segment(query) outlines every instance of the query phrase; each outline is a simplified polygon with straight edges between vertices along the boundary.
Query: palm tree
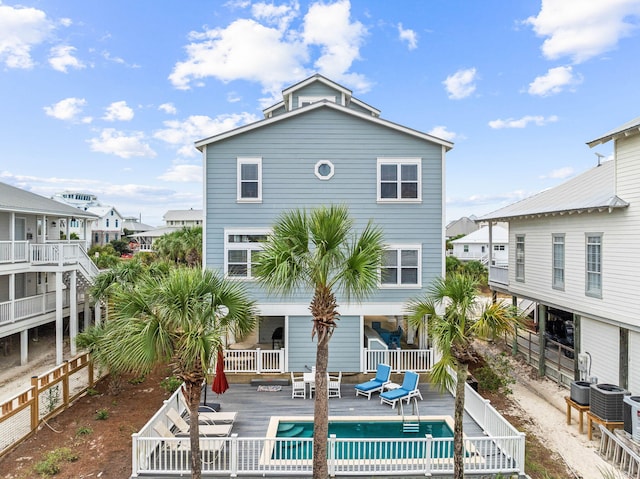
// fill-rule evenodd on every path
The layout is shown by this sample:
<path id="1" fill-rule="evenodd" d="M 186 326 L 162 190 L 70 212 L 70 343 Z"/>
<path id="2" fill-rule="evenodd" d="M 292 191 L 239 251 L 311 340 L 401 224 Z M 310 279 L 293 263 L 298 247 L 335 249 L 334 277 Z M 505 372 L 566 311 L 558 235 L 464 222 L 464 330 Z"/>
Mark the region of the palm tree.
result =
<path id="1" fill-rule="evenodd" d="M 200 266 L 202 262 L 202 226 L 186 228 L 166 234 L 159 238 L 154 244 L 154 248 L 160 257 L 173 261 L 179 264 L 185 264 L 192 267 Z"/>
<path id="2" fill-rule="evenodd" d="M 257 258 L 254 274 L 268 291 L 287 295 L 301 288 L 310 288 L 313 292 L 310 308 L 313 319 L 312 338 L 317 338 L 314 415 L 313 478 L 324 478 L 328 476 L 327 460 L 328 418 L 327 369 L 329 354 L 328 346 L 339 316 L 336 293 L 342 293 L 347 301 L 353 300 L 360 301 L 372 293 L 377 286 L 383 247 L 382 232 L 370 222 L 359 235 L 355 233 L 347 207 L 332 205 L 315 209 L 310 212 L 295 210 L 283 213 L 277 221 Z"/>
<path id="3" fill-rule="evenodd" d="M 440 386 L 442 390 L 449 389 L 455 382 L 454 433 L 454 479 L 464 478 L 463 422 L 465 395 L 465 386 L 468 375 L 468 365 L 477 358 L 472 343 L 476 337 L 489 337 L 496 334 L 512 332 L 521 319 L 513 306 L 500 303 L 480 302 L 478 295 L 478 280 L 460 273 L 437 279 L 429 289 L 425 298 L 416 298 L 409 301 L 406 309 L 409 315 L 408 322 L 417 329 L 427 329 L 441 357 L 433 366 L 430 377 L 432 382 Z M 450 373 L 452 368 L 455 372 L 455 380 Z"/>
<path id="4" fill-rule="evenodd" d="M 202 386 L 205 378 L 205 369 L 222 343 L 222 339 L 227 332 L 232 330 L 237 334 L 245 334 L 255 327 L 254 305 L 245 292 L 240 283 L 227 281 L 213 271 L 188 268 L 174 268 L 166 275 L 144 275 L 129 287 L 114 288 L 111 292 L 111 319 L 104 324 L 100 330 L 90 330 L 87 335 L 94 333 L 92 349 L 98 352 L 96 359 L 112 370 L 122 373 L 146 374 L 155 366 L 172 362 L 177 377 L 184 381 L 184 392 L 191 418 L 197 418 Z M 190 430 L 192 478 L 201 478 L 201 464 L 198 421 L 192 420 Z M 222 318 L 221 310 L 227 312 Z"/>

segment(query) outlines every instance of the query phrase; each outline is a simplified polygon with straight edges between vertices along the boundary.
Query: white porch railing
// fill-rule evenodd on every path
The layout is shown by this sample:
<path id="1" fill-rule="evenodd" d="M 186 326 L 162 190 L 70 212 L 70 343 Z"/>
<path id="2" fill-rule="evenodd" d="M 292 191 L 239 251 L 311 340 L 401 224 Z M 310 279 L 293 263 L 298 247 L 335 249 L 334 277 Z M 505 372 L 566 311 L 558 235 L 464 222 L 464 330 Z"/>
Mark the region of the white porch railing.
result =
<path id="1" fill-rule="evenodd" d="M 430 371 L 433 365 L 433 351 L 429 349 L 399 349 L 377 350 L 366 349 L 363 349 L 364 367 L 364 372 L 375 372 L 379 363 L 383 363 L 389 365 L 394 372 L 403 372 L 409 370 L 416 372 L 426 372 Z"/>
<path id="2" fill-rule="evenodd" d="M 0 263 L 23 262 L 27 262 L 27 249 L 28 241 L 0 241 Z"/>
<path id="3" fill-rule="evenodd" d="M 259 349 L 241 350 L 232 350 L 228 349 L 224 350 L 224 364 L 226 372 L 243 373 L 255 373 L 259 374 L 266 373 L 281 373 L 285 372 L 284 366 L 285 362 L 285 349 L 275 350 L 266 350 L 258 348 Z M 212 370 L 215 370 L 215 364 L 212 364 Z"/>
<path id="4" fill-rule="evenodd" d="M 358 439 L 330 437 L 328 445 L 328 467 L 330 475 L 374 476 L 379 475 L 414 475 L 451 474 L 453 470 L 453 438 L 437 438 L 427 435 L 421 438 L 401 439 Z M 200 438 L 202 473 L 231 477 L 250 475 L 281 477 L 288 475 L 312 475 L 312 438 L 244 438 L 234 434 L 227 438 Z M 166 438 L 158 436 L 154 429 L 155 424 L 162 423 L 169 428 L 166 412 L 170 407 L 182 411 L 184 406 L 177 396 L 179 388 L 140 431 L 132 435 L 132 477 L 149 474 L 161 475 L 171 477 L 182 477 L 190 475 L 189 446 L 189 437 Z M 465 439 L 466 454 L 464 460 L 465 474 L 503 474 L 522 473 L 524 469 L 524 435 L 517 433 L 505 436 L 471 437 Z"/>
<path id="5" fill-rule="evenodd" d="M 504 285 L 508 285 L 509 283 L 508 271 L 508 267 L 504 266 L 489 266 L 489 283 L 496 283 Z"/>
<path id="6" fill-rule="evenodd" d="M 55 311 L 56 307 L 55 302 L 56 297 L 54 292 L 49 292 L 44 294 L 36 295 L 0 303 L 0 325 L 5 324 Z M 69 307 L 70 298 L 69 291 L 65 290 L 63 293 L 63 308 Z M 84 295 L 78 295 L 77 299 L 79 304 L 84 303 Z"/>

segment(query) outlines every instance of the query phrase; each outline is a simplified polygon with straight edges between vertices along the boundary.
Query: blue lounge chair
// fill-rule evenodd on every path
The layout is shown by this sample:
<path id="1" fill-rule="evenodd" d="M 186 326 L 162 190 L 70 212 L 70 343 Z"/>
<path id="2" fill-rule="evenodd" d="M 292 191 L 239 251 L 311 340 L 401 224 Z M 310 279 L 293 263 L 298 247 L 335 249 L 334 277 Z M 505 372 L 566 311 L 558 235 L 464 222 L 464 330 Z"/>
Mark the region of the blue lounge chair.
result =
<path id="1" fill-rule="evenodd" d="M 410 398 L 417 396 L 422 400 L 422 396 L 418 388 L 419 384 L 419 375 L 412 371 L 406 371 L 402 385 L 398 388 L 380 393 L 381 403 L 390 404 L 392 408 L 395 408 L 396 403 L 406 399 L 408 404 Z"/>
<path id="2" fill-rule="evenodd" d="M 392 381 L 390 381 L 391 367 L 388 365 L 380 362 L 377 366 L 377 370 L 375 378 L 371 379 L 368 381 L 355 385 L 356 396 L 361 395 L 366 396 L 370 401 L 372 392 L 382 392 L 384 387 Z"/>

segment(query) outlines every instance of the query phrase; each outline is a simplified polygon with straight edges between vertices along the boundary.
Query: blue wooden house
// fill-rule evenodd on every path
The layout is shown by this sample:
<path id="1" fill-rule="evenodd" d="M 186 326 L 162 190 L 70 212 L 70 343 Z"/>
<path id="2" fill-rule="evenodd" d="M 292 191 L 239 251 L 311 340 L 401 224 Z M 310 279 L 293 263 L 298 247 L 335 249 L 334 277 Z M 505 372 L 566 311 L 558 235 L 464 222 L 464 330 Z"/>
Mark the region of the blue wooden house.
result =
<path id="1" fill-rule="evenodd" d="M 311 208 L 332 203 L 347 204 L 358 229 L 371 219 L 384 229 L 387 247 L 378 290 L 364 304 L 345 304 L 338 296 L 340 320 L 330 344 L 330 370 L 357 372 L 366 370 L 364 350 L 412 347 L 419 341 L 406 326 L 403 316 L 406 300 L 419 294 L 444 272 L 444 169 L 446 152 L 452 148 L 452 143 L 381 118 L 379 110 L 352 96 L 350 90 L 320 75 L 315 75 L 284 90 L 282 101 L 264 110 L 264 119 L 196 142 L 203 155 L 204 175 L 204 267 L 223 271 L 228 278 L 244 282 L 257 301 L 261 317 L 254 337 L 239 339 L 246 348 L 281 350 L 283 364 L 278 365 L 281 371 L 301 371 L 315 364 L 315 345 L 311 339 L 310 291 L 301 292 L 292 297 L 276 297 L 266 294 L 252 277 L 252 255 L 260 249 L 262 241 L 281 212 L 296 208 Z M 379 330 L 393 332 L 388 343 Z"/>

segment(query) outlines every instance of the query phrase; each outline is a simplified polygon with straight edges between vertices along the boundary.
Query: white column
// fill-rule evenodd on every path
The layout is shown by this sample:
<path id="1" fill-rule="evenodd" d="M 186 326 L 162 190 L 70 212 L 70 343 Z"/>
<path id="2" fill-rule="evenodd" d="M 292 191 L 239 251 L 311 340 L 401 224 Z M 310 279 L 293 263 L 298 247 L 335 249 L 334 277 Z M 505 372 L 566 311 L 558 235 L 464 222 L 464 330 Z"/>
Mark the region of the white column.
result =
<path id="1" fill-rule="evenodd" d="M 76 354 L 76 346 L 75 342 L 78 331 L 77 295 L 77 270 L 70 271 L 70 306 L 69 326 L 70 336 L 70 353 L 73 358 Z"/>
<path id="2" fill-rule="evenodd" d="M 20 332 L 20 362 L 21 366 L 27 365 L 28 359 L 28 329 Z"/>
<path id="3" fill-rule="evenodd" d="M 62 272 L 59 271 L 55 273 L 55 279 L 56 291 L 55 289 L 56 307 L 55 315 L 56 321 L 56 365 L 63 363 L 63 287 Z"/>
<path id="4" fill-rule="evenodd" d="M 95 325 L 98 326 L 100 325 L 102 321 L 101 314 L 101 305 L 100 301 L 96 301 L 94 308 L 95 308 Z"/>
<path id="5" fill-rule="evenodd" d="M 89 299 L 89 292 L 85 290 L 84 299 L 84 327 L 83 331 L 86 331 L 90 326 L 90 319 L 91 311 Z"/>

